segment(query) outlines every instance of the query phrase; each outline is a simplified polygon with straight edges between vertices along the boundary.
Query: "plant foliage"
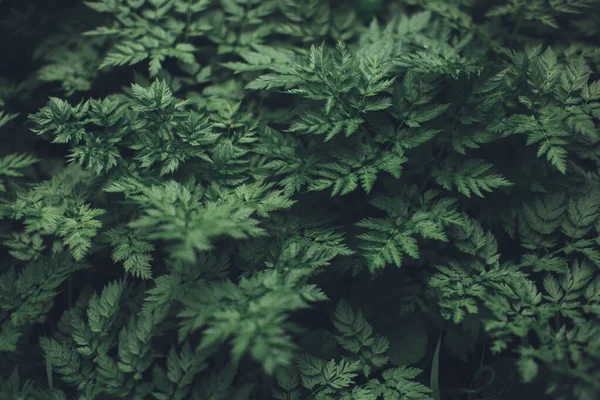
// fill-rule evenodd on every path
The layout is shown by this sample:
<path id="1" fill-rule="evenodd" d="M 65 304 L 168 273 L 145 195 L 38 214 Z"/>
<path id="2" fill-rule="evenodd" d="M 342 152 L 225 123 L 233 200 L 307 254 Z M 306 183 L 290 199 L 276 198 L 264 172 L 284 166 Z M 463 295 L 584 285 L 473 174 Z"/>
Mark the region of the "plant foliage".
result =
<path id="1" fill-rule="evenodd" d="M 474 400 L 515 399 L 596 400 L 600 398 L 600 34 L 598 0 L 351 0 L 114 0 L 23 2 L 0 0 L 0 53 L 6 62 L 0 71 L 0 400 L 30 399 L 241 400 Z"/>

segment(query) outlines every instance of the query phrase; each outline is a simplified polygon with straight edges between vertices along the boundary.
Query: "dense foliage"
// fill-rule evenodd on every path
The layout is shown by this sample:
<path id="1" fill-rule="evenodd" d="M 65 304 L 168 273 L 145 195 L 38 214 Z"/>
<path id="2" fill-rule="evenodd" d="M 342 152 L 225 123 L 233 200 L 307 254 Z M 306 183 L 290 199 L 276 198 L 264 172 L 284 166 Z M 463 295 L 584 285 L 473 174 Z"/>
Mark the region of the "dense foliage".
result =
<path id="1" fill-rule="evenodd" d="M 517 400 L 521 399 L 594 400 L 600 399 L 600 81 L 600 0 L 58 0 L 32 1 L 0 0 L 0 269 L 0 400 L 132 399 L 181 400 Z"/>

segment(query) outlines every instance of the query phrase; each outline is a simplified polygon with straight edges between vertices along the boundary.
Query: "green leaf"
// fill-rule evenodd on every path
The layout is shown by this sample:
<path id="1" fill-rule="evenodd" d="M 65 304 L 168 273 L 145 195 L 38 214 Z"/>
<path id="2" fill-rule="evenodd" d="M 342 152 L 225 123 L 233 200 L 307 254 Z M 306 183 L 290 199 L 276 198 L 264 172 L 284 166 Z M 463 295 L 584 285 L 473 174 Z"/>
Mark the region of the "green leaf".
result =
<path id="1" fill-rule="evenodd" d="M 520 374 L 524 382 L 528 383 L 534 380 L 538 373 L 538 365 L 533 359 L 529 357 L 524 357 L 526 358 L 521 358 L 517 361 L 517 365 L 519 369 Z"/>
<path id="2" fill-rule="evenodd" d="M 449 191 L 455 186 L 459 192 L 467 197 L 471 197 L 471 192 L 480 197 L 484 197 L 482 191 L 491 192 L 495 188 L 512 186 L 514 184 L 499 174 L 492 171 L 493 165 L 482 160 L 468 160 L 461 164 L 455 159 L 451 158 L 440 168 L 434 169 L 433 174 L 437 183 Z"/>

